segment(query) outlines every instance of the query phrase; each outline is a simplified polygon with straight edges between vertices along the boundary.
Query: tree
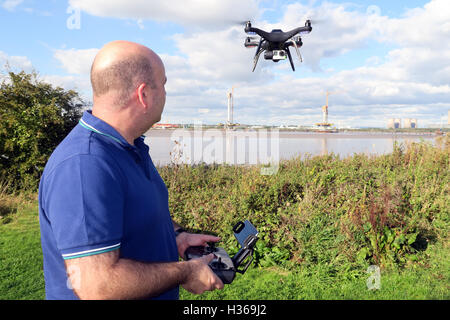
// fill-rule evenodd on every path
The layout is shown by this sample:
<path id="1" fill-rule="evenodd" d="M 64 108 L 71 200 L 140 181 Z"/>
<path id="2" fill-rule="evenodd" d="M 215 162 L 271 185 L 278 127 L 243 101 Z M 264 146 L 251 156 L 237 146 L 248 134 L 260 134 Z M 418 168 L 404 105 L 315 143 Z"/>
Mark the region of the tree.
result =
<path id="1" fill-rule="evenodd" d="M 36 190 L 46 162 L 54 149 L 77 123 L 81 116 L 84 103 L 77 92 L 53 86 L 40 80 L 35 72 L 29 74 L 23 71 L 18 73 L 8 72 L 9 77 L 0 84 L 0 181 L 6 182 L 12 189 L 27 189 Z"/>

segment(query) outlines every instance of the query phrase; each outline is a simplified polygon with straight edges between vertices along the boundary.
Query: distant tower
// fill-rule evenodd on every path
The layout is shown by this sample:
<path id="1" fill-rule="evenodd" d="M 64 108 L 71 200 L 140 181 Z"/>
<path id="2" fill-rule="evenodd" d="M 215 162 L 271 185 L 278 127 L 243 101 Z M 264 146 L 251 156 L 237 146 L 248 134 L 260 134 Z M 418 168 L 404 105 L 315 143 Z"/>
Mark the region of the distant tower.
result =
<path id="1" fill-rule="evenodd" d="M 227 93 L 228 101 L 228 112 L 227 121 L 227 125 L 231 125 L 233 122 L 233 97 L 232 92 L 228 92 L 230 93 Z"/>
<path id="2" fill-rule="evenodd" d="M 324 124 L 327 124 L 328 122 L 328 105 L 326 105 L 322 107 L 323 116 L 323 120 L 322 120 Z"/>
<path id="3" fill-rule="evenodd" d="M 230 93 L 229 91 L 227 94 L 228 102 L 228 111 L 227 124 L 228 126 L 232 126 L 233 125 L 234 101 L 234 88 L 237 86 L 233 86 Z"/>
<path id="4" fill-rule="evenodd" d="M 332 126 L 332 124 L 328 122 L 328 98 L 330 94 L 334 94 L 336 92 L 331 92 L 327 91 L 325 92 L 326 98 L 326 105 L 322 106 L 322 123 L 317 123 L 316 125 L 323 130 L 325 130 L 330 127 Z"/>

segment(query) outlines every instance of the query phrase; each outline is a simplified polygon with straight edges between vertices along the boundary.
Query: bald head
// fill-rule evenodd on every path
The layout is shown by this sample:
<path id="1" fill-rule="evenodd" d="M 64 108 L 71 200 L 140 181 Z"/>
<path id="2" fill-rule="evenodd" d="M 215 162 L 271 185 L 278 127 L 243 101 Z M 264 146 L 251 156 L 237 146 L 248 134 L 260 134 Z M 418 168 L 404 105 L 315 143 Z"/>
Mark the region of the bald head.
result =
<path id="1" fill-rule="evenodd" d="M 152 88 L 154 88 L 154 70 L 158 65 L 162 63 L 158 56 L 150 49 L 142 45 L 133 42 L 123 41 L 115 41 L 107 44 L 99 51 L 95 58 L 91 68 L 91 81 L 94 97 L 100 97 L 107 94 L 114 96 L 114 103 L 115 107 L 121 107 L 126 105 L 130 99 L 134 91 L 141 83 L 145 83 Z"/>

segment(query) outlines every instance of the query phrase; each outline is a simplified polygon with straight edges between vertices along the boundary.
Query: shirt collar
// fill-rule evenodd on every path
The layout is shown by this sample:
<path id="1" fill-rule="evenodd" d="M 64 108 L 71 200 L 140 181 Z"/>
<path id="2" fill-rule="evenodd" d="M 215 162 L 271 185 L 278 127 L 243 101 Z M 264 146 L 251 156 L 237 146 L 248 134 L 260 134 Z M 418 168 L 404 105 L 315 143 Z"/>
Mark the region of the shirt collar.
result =
<path id="1" fill-rule="evenodd" d="M 134 149 L 137 145 L 141 145 L 143 138 L 142 136 L 138 138 L 134 141 L 134 146 L 128 143 L 128 141 L 115 129 L 107 123 L 99 118 L 98 118 L 92 114 L 92 110 L 88 110 L 83 113 L 82 119 L 81 117 L 79 124 L 86 129 L 109 138 L 119 144 L 126 148 L 130 148 Z"/>

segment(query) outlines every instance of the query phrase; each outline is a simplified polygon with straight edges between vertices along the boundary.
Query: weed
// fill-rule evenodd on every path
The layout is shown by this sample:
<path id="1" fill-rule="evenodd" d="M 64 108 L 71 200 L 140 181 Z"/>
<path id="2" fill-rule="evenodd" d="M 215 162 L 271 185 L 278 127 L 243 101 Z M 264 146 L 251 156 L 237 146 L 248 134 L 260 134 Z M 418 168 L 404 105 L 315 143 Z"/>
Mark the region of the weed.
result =
<path id="1" fill-rule="evenodd" d="M 428 244 L 446 237 L 449 224 L 449 144 L 448 139 L 443 139 L 435 146 L 427 143 L 395 144 L 392 154 L 378 156 L 356 155 L 343 159 L 333 154 L 322 156 L 300 158 L 281 162 L 279 172 L 273 176 L 261 175 L 259 168 L 221 165 L 175 166 L 161 168 L 160 172 L 168 187 L 170 207 L 175 219 L 189 228 L 210 231 L 221 235 L 225 246 L 237 251 L 230 227 L 239 220 L 248 219 L 260 230 L 260 240 L 255 261 L 262 266 L 276 265 L 294 269 L 300 263 L 308 265 L 323 264 L 333 265 L 334 270 L 358 270 L 371 264 L 395 268 L 422 261 Z"/>

